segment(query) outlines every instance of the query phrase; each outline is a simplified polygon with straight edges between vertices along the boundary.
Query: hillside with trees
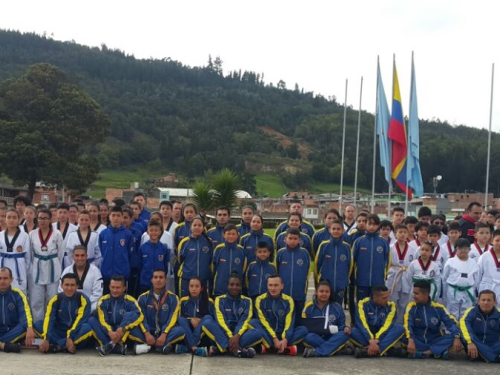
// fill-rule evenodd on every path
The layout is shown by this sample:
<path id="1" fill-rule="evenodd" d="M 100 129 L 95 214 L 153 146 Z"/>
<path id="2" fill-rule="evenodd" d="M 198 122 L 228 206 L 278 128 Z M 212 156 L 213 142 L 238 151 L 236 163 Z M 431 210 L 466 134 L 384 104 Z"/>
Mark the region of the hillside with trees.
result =
<path id="1" fill-rule="evenodd" d="M 281 81 L 277 83 L 265 82 L 265 73 L 246 71 L 225 71 L 220 57 L 209 57 L 205 67 L 190 67 L 169 58 L 143 60 L 106 46 L 89 47 L 70 42 L 56 41 L 47 36 L 0 30 L 0 81 L 22 76 L 31 64 L 48 63 L 60 68 L 98 103 L 111 121 L 111 130 L 104 142 L 94 148 L 102 169 L 144 168 L 170 170 L 191 178 L 229 168 L 251 183 L 252 175 L 263 173 L 278 175 L 289 189 L 306 188 L 315 181 L 338 183 L 340 179 L 343 108 L 335 99 L 302 90 L 299 86 Z M 487 132 L 466 126 L 452 126 L 445 122 L 421 120 L 421 165 L 425 190 L 432 190 L 431 178 L 439 173 L 442 177 L 440 191 L 484 190 L 484 178 L 486 166 Z M 374 118 L 372 113 L 362 112 L 359 187 L 371 188 L 372 151 Z M 348 107 L 345 171 L 344 183 L 353 185 L 358 112 Z M 489 189 L 498 194 L 500 182 L 499 166 L 493 161 Z M 495 133 L 492 137 L 492 161 L 499 155 L 500 135 Z M 376 187 L 380 192 L 387 189 L 379 166 Z"/>

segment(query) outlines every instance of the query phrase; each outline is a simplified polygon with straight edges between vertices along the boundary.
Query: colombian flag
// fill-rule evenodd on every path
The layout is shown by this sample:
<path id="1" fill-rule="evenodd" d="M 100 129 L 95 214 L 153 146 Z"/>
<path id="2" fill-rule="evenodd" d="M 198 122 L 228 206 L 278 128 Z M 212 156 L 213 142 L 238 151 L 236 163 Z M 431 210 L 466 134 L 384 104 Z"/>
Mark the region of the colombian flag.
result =
<path id="1" fill-rule="evenodd" d="M 406 128 L 404 123 L 399 85 L 398 77 L 395 63 L 394 62 L 393 79 L 393 91 L 392 112 L 389 127 L 388 139 L 392 141 L 392 178 L 402 191 L 406 193 L 407 171 L 407 157 L 408 153 L 407 142 Z M 408 189 L 408 198 L 411 199 L 412 197 L 411 189 Z"/>

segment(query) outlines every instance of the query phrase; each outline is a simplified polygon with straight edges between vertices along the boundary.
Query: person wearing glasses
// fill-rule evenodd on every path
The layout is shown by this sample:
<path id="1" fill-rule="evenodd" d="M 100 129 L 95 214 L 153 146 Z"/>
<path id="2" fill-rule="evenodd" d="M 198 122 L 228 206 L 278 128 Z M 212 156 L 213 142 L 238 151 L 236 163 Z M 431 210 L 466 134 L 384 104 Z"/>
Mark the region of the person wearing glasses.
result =
<path id="1" fill-rule="evenodd" d="M 37 220 L 38 222 L 38 228 L 29 233 L 32 258 L 31 267 L 32 284 L 30 286 L 30 301 L 34 322 L 44 318 L 45 308 L 51 298 L 57 294 L 59 281 L 62 272 L 61 263 L 64 255 L 63 238 L 59 230 L 53 228 L 51 224 L 52 215 L 49 209 L 43 209 L 38 212 Z"/>

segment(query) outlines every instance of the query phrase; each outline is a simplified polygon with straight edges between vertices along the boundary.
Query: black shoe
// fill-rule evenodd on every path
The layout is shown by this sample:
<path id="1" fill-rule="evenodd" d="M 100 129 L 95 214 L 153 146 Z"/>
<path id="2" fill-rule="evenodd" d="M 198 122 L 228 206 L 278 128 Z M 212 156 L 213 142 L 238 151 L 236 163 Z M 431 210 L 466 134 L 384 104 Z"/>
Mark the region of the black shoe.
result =
<path id="1" fill-rule="evenodd" d="M 254 358 L 256 353 L 255 349 L 251 348 L 243 348 L 235 353 L 235 357 L 236 356 L 240 358 Z"/>
<path id="2" fill-rule="evenodd" d="M 222 354 L 220 350 L 219 350 L 217 346 L 210 346 L 207 354 L 208 354 L 209 357 L 220 355 Z"/>
<path id="3" fill-rule="evenodd" d="M 306 358 L 310 358 L 315 357 L 317 356 L 316 351 L 314 348 L 305 348 L 303 353 L 303 357 Z"/>
<path id="4" fill-rule="evenodd" d="M 351 356 L 354 355 L 355 350 L 354 349 L 352 346 L 346 345 L 345 347 L 335 353 L 337 355 L 347 355 Z"/>
<path id="5" fill-rule="evenodd" d="M 113 350 L 115 346 L 112 342 L 110 342 L 108 343 L 100 346 L 96 348 L 100 356 L 105 356 L 111 353 Z"/>
<path id="6" fill-rule="evenodd" d="M 368 357 L 368 353 L 366 349 L 362 348 L 355 348 L 354 354 L 355 358 L 366 358 Z"/>
<path id="7" fill-rule="evenodd" d="M 386 355 L 389 357 L 403 358 L 407 358 L 408 356 L 407 350 L 401 347 L 399 348 L 391 348 L 387 351 Z"/>
<path id="8" fill-rule="evenodd" d="M 11 343 L 5 343 L 4 346 L 4 352 L 7 353 L 20 353 L 21 346 L 19 345 L 21 344 Z"/>
<path id="9" fill-rule="evenodd" d="M 111 353 L 123 355 L 126 355 L 127 349 L 128 348 L 124 345 L 116 344 L 112 350 Z"/>
<path id="10" fill-rule="evenodd" d="M 171 345 L 166 345 L 164 346 L 163 346 L 162 350 L 162 354 L 166 355 L 172 352 L 173 348 L 173 346 Z"/>

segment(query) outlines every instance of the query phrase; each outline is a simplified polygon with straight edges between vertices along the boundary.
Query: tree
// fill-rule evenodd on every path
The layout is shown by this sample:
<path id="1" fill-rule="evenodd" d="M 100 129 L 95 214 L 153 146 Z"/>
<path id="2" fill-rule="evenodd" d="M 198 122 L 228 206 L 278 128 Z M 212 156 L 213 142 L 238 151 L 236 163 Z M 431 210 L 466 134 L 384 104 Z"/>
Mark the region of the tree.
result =
<path id="1" fill-rule="evenodd" d="M 99 163 L 96 157 L 94 147 L 104 141 L 110 130 L 110 120 L 102 111 L 99 105 L 86 93 L 70 80 L 62 70 L 50 64 L 38 64 L 30 67 L 22 77 L 5 81 L 0 86 L 0 164 L 4 173 L 18 184 L 28 184 L 28 195 L 32 199 L 37 181 L 42 181 L 47 184 L 63 185 L 76 192 L 82 192 L 96 179 L 99 171 Z"/>
<path id="2" fill-rule="evenodd" d="M 240 180 L 238 176 L 232 171 L 226 168 L 219 172 L 214 175 L 212 185 L 214 190 L 213 199 L 215 206 L 225 206 L 231 208 L 235 205 L 237 196 L 236 193 L 240 188 Z"/>
<path id="3" fill-rule="evenodd" d="M 198 182 L 193 189 L 193 193 L 194 195 L 193 200 L 200 212 L 204 213 L 210 211 L 213 207 L 213 191 L 207 183 L 203 182 Z"/>

